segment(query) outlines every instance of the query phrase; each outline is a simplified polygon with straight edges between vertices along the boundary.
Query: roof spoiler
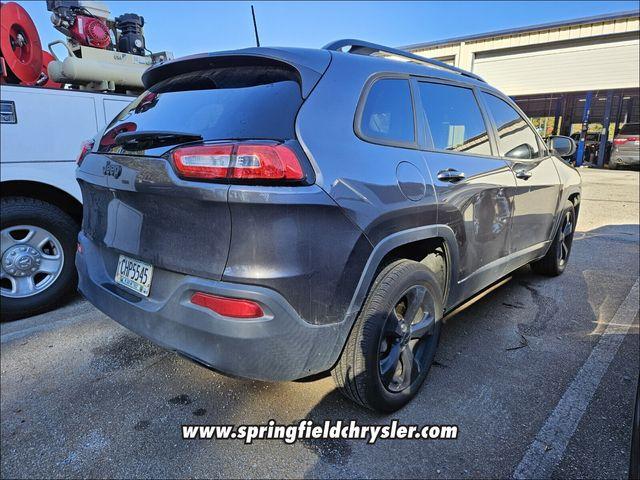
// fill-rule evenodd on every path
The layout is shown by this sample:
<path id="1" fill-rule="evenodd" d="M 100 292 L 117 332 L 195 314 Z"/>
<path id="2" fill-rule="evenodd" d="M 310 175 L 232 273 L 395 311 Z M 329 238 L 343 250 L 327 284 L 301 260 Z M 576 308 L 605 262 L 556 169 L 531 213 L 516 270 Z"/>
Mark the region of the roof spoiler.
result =
<path id="1" fill-rule="evenodd" d="M 294 69 L 298 76 L 302 95 L 305 99 L 326 70 L 330 62 L 330 53 L 320 50 L 298 49 L 293 48 L 287 49 L 256 47 L 251 48 L 194 55 L 183 57 L 153 66 L 146 70 L 141 78 L 146 89 L 147 89 L 161 81 L 179 74 L 193 71 L 236 66 L 284 66 Z"/>
<path id="2" fill-rule="evenodd" d="M 339 51 L 349 53 L 369 56 L 375 53 L 385 53 L 405 58 L 412 61 L 430 65 L 466 76 L 482 82 L 486 83 L 481 77 L 473 73 L 431 58 L 421 56 L 408 52 L 394 48 L 354 39 L 340 39 L 323 46 L 324 50 Z M 343 47 L 351 47 L 345 51 Z"/>

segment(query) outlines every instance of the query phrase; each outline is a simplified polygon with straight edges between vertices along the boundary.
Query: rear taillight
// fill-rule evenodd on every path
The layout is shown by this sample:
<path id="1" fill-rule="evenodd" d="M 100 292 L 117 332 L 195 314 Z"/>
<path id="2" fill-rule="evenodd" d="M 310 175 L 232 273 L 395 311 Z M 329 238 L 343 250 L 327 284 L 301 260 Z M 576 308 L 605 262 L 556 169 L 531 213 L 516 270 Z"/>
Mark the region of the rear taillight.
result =
<path id="1" fill-rule="evenodd" d="M 176 170 L 182 177 L 194 179 L 228 179 L 270 181 L 295 181 L 304 179 L 304 173 L 299 160 L 293 150 L 282 144 L 252 143 L 240 143 L 236 144 L 223 144 L 183 147 L 173 151 L 173 159 Z"/>
<path id="2" fill-rule="evenodd" d="M 78 166 L 80 165 L 86 156 L 86 155 L 92 151 L 94 144 L 94 140 L 86 140 L 81 143 L 81 150 L 77 158 L 76 162 Z"/>
<path id="3" fill-rule="evenodd" d="M 259 318 L 265 315 L 259 304 L 250 300 L 238 299 L 218 296 L 207 293 L 199 292 L 195 292 L 191 299 L 191 303 L 207 308 L 223 316 L 235 318 Z"/>
<path id="4" fill-rule="evenodd" d="M 633 137 L 615 138 L 614 137 L 613 143 L 616 145 L 623 145 L 629 142 L 633 142 L 638 141 L 640 137 L 632 136 Z"/>

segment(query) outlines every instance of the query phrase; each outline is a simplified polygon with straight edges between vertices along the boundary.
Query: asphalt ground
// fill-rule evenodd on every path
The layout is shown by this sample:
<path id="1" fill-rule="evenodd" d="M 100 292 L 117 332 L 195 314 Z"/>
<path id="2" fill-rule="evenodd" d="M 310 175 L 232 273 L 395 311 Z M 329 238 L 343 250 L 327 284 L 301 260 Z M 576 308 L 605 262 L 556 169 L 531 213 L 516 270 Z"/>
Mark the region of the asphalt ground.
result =
<path id="1" fill-rule="evenodd" d="M 569 266 L 563 275 L 552 279 L 536 276 L 527 266 L 514 273 L 510 281 L 446 322 L 435 363 L 418 398 L 391 417 L 364 411 L 340 396 L 329 377 L 308 382 L 268 383 L 228 378 L 196 365 L 127 331 L 80 299 L 45 315 L 2 324 L 0 357 L 1 477 L 260 477 L 357 477 L 384 478 L 429 477 L 441 478 L 530 476 L 534 477 L 627 478 L 628 472 L 633 405 L 639 370 L 638 300 L 639 250 L 638 172 L 582 170 L 584 189 L 579 222 Z M 181 424 L 263 424 L 272 419 L 284 425 L 303 419 L 357 420 L 361 424 L 387 424 L 393 417 L 408 425 L 457 424 L 460 436 L 455 440 L 381 440 L 372 445 L 360 440 L 305 440 L 289 445 L 279 440 L 258 440 L 249 446 L 238 440 L 182 440 Z"/>

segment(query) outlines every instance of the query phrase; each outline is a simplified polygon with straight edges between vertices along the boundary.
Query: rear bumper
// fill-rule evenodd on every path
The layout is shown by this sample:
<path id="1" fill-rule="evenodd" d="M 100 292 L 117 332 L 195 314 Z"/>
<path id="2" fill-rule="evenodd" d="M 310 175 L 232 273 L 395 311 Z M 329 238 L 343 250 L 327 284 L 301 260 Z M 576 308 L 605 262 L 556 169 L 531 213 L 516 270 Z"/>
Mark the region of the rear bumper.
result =
<path id="1" fill-rule="evenodd" d="M 154 268 L 154 276 L 150 297 L 143 298 L 120 288 L 113 283 L 116 252 L 98 247 L 80 232 L 79 239 L 83 251 L 76 256 L 80 291 L 96 307 L 122 325 L 166 348 L 173 350 L 220 372 L 241 377 L 272 381 L 297 379 L 329 369 L 336 361 L 348 332 L 345 323 L 318 326 L 306 322 L 278 292 L 264 287 L 210 280 Z M 265 313 L 263 318 L 249 320 L 224 317 L 189 301 L 195 290 L 224 296 L 251 299 L 261 304 Z"/>
<path id="2" fill-rule="evenodd" d="M 618 165 L 622 165 L 637 166 L 640 164 L 640 153 L 638 150 L 630 151 L 623 150 L 623 151 L 612 150 L 610 157 L 610 162 Z"/>

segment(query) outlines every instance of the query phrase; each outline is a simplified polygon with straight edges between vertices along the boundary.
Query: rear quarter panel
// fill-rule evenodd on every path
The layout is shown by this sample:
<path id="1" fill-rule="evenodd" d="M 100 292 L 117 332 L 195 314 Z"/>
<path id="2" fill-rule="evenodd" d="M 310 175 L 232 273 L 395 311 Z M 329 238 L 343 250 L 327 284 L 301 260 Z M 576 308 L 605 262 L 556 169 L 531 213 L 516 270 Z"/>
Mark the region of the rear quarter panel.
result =
<path id="1" fill-rule="evenodd" d="M 393 74 L 378 71 L 379 65 L 366 58 L 361 59 L 356 55 L 333 55 L 332 64 L 298 114 L 297 129 L 298 136 L 317 172 L 317 184 L 327 192 L 374 245 L 384 238 L 399 231 L 422 225 L 435 224 L 437 220 L 435 198 L 430 174 L 420 150 L 371 143 L 360 139 L 354 131 L 354 116 L 365 83 L 374 75 L 384 76 Z M 418 200 L 409 200 L 400 189 L 398 182 L 398 167 L 401 162 L 410 163 L 417 172 L 416 182 L 425 194 Z"/>

